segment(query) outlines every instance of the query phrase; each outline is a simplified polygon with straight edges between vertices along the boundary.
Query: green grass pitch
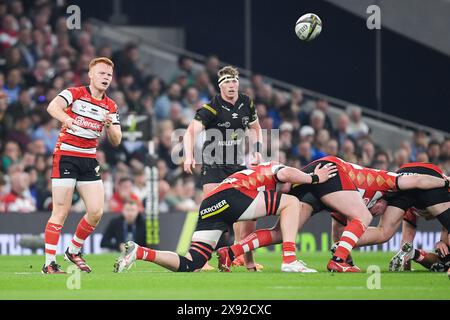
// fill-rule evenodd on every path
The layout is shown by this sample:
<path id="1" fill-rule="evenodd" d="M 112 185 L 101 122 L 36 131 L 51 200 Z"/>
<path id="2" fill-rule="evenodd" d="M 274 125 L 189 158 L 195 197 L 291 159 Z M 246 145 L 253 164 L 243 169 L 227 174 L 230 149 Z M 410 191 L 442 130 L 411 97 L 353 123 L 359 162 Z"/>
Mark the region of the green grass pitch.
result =
<path id="1" fill-rule="evenodd" d="M 354 259 L 364 272 L 357 274 L 331 274 L 326 271 L 325 267 L 330 255 L 326 253 L 306 253 L 299 255 L 310 266 L 319 270 L 319 274 L 288 274 L 279 272 L 281 255 L 277 252 L 256 252 L 256 260 L 265 266 L 262 272 L 250 273 L 243 268 L 234 268 L 232 273 L 221 273 L 214 271 L 191 273 L 174 273 L 150 263 L 140 261 L 128 272 L 121 274 L 112 273 L 112 268 L 116 255 L 86 255 L 87 263 L 93 268 L 93 272 L 89 274 L 82 273 L 79 279 L 80 289 L 68 289 L 67 283 L 76 283 L 72 275 L 44 275 L 39 272 L 43 262 L 43 256 L 0 256 L 0 299 L 120 299 L 213 300 L 241 299 L 247 300 L 308 299 L 450 299 L 450 281 L 445 273 L 432 273 L 414 263 L 415 272 L 392 273 L 386 271 L 392 253 L 371 253 L 355 252 Z M 381 289 L 368 289 L 367 283 L 377 284 L 366 271 L 369 265 L 377 265 L 381 268 L 380 281 Z M 65 270 L 69 265 L 59 256 L 59 262 Z M 213 257 L 210 263 L 216 267 L 217 259 Z"/>

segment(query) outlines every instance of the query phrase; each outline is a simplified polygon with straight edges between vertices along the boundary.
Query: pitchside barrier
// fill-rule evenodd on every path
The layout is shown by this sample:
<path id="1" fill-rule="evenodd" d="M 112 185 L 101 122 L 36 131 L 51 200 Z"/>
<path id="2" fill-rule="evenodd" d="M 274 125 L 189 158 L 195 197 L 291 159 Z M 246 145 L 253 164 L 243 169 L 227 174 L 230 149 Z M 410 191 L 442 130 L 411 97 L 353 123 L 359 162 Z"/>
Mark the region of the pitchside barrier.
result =
<path id="1" fill-rule="evenodd" d="M 46 212 L 37 212 L 32 214 L 9 213 L 0 214 L 0 255 L 16 255 L 43 254 L 43 232 L 50 214 Z M 159 215 L 159 249 L 175 251 L 183 255 L 189 248 L 190 240 L 196 225 L 197 213 L 193 212 L 188 213 L 174 212 Z M 297 241 L 300 252 L 328 251 L 331 242 L 330 233 L 331 219 L 329 213 L 321 212 L 310 219 L 298 236 Z M 427 250 L 433 250 L 435 244 L 440 238 L 441 227 L 436 220 L 426 221 L 418 218 L 418 228 L 414 243 L 415 247 Z M 103 232 L 111 219 L 119 215 L 109 213 L 104 215 L 98 227 L 85 243 L 83 250 L 86 254 L 95 254 L 106 252 L 100 246 Z M 62 254 L 68 245 L 75 229 L 83 214 L 79 213 L 71 213 L 68 217 L 62 230 L 61 238 L 58 245 L 57 254 Z M 382 245 L 361 248 L 362 251 L 395 251 L 399 249 L 401 238 L 400 228 L 395 236 L 388 242 Z M 258 222 L 258 228 L 268 228 L 274 225 L 277 217 L 268 217 Z M 261 250 L 270 250 L 281 251 L 281 245 L 258 249 Z M 22 247 L 21 243 L 28 247 L 31 241 L 37 248 L 33 249 Z M 233 238 L 225 236 L 222 242 L 226 243 Z M 371 225 L 377 224 L 377 218 Z"/>

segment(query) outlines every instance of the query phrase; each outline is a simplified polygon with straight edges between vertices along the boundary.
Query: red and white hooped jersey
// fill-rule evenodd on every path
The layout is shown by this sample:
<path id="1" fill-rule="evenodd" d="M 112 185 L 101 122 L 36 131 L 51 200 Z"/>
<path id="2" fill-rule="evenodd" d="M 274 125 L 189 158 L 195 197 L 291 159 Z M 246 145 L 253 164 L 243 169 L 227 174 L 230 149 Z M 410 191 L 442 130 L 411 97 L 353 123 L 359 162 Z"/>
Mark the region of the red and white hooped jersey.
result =
<path id="1" fill-rule="evenodd" d="M 278 182 L 275 175 L 279 170 L 286 166 L 279 164 L 275 164 L 268 162 L 269 163 L 264 163 L 254 166 L 249 169 L 242 170 L 231 175 L 225 179 L 204 198 L 206 198 L 224 190 L 234 188 L 247 195 L 250 197 L 255 198 L 260 191 L 266 191 L 275 190 Z"/>
<path id="2" fill-rule="evenodd" d="M 359 165 L 348 162 L 336 157 L 328 156 L 318 160 L 329 161 L 338 165 L 338 169 L 349 176 L 351 180 L 358 189 L 366 205 L 369 209 L 387 192 L 396 191 L 398 190 L 397 181 L 398 173 L 364 167 Z"/>
<path id="3" fill-rule="evenodd" d="M 82 157 L 95 158 L 98 144 L 98 140 L 103 129 L 103 122 L 107 114 L 111 114 L 113 119 L 112 124 L 120 124 L 119 117 L 118 108 L 114 101 L 105 95 L 102 100 L 97 100 L 92 97 L 88 86 L 72 87 L 64 90 L 59 94 L 67 103 L 67 107 L 64 111 L 74 120 L 73 124 L 74 130 L 63 127 L 60 133 L 55 147 L 54 154 Z"/>

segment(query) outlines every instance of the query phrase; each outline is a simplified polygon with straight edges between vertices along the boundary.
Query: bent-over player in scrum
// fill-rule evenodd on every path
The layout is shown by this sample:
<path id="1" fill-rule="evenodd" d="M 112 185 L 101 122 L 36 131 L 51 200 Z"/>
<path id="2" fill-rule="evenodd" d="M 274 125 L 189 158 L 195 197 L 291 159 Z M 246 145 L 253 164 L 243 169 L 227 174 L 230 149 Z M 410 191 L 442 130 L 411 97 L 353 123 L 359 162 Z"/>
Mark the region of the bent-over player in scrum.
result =
<path id="1" fill-rule="evenodd" d="M 300 202 L 293 196 L 276 192 L 276 187 L 279 182 L 286 182 L 300 184 L 315 184 L 325 182 L 335 174 L 336 167 L 328 165 L 318 165 L 311 174 L 304 173 L 297 169 L 279 164 L 265 163 L 233 174 L 227 178 L 207 195 L 201 204 L 197 226 L 192 238 L 190 250 L 185 256 L 181 256 L 174 252 L 154 250 L 139 246 L 133 242 L 127 242 L 125 251 L 117 260 L 114 266 L 115 272 L 120 272 L 131 267 L 136 260 L 144 260 L 152 262 L 176 272 L 190 272 L 199 270 L 211 257 L 223 232 L 232 227 L 233 222 L 257 219 L 270 215 L 280 215 L 280 225 L 283 241 L 283 256 L 282 271 L 289 272 L 305 272 L 306 266 L 296 259 L 295 242 L 299 220 Z M 230 269 L 221 267 L 222 271 L 230 271 Z"/>

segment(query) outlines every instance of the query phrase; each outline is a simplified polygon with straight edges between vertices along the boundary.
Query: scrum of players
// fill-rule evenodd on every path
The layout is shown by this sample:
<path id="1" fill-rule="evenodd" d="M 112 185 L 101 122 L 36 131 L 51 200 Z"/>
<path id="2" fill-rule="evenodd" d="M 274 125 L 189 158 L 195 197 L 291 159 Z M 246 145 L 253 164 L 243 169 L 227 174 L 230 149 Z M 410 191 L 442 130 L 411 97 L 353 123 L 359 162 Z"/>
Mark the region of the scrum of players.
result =
<path id="1" fill-rule="evenodd" d="M 257 248 L 282 243 L 282 256 L 281 272 L 291 272 L 311 273 L 318 272 L 296 258 L 294 236 L 312 215 L 325 210 L 331 212 L 333 245 L 332 256 L 327 265 L 329 272 L 361 272 L 351 257 L 351 250 L 356 247 L 378 244 L 388 241 L 402 224 L 402 246 L 389 263 L 389 271 L 411 270 L 411 260 L 433 271 L 449 271 L 450 261 L 450 237 L 448 231 L 450 227 L 450 213 L 449 180 L 436 165 L 425 163 L 410 163 L 393 172 L 363 167 L 332 156 L 328 156 L 312 162 L 300 170 L 275 163 L 260 164 L 231 175 L 205 197 L 200 209 L 198 226 L 193 236 L 189 252 L 183 257 L 173 253 L 141 247 L 132 242 L 127 243 L 126 250 L 116 261 L 115 271 L 120 272 L 131 267 L 136 260 L 145 260 L 156 263 L 173 271 L 198 271 L 211 256 L 213 251 L 217 251 L 220 272 L 229 272 L 234 259 L 245 253 L 250 253 Z M 238 242 L 228 247 L 216 248 L 219 237 L 237 221 L 258 219 L 269 215 L 276 215 L 280 217 L 274 228 L 257 230 Z M 417 216 L 438 220 L 442 226 L 441 241 L 437 242 L 435 253 L 412 248 Z M 278 193 L 276 186 L 281 183 L 290 183 L 290 191 L 285 194 Z M 374 216 L 381 215 L 378 226 L 369 226 Z"/>

